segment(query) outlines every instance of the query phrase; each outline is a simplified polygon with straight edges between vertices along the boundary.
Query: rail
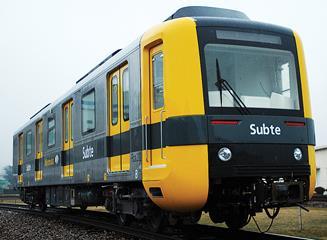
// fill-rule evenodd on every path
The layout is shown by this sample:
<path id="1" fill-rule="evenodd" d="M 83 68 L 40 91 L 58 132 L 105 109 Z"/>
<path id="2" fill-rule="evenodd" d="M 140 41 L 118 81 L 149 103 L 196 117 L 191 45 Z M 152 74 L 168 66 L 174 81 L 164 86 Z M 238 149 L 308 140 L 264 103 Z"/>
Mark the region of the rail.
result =
<path id="1" fill-rule="evenodd" d="M 164 230 L 162 233 L 156 233 L 150 232 L 138 223 L 134 223 L 130 226 L 122 226 L 115 223 L 115 217 L 105 212 L 88 211 L 84 211 L 72 209 L 56 208 L 48 208 L 45 212 L 35 209 L 29 209 L 27 205 L 7 204 L 0 204 L 0 209 L 7 209 L 45 217 L 56 217 L 64 221 L 82 225 L 95 227 L 101 229 L 122 233 L 134 237 L 144 239 L 175 240 L 200 239 L 215 239 L 219 240 L 230 239 L 249 239 L 254 240 L 258 239 L 273 240 L 306 240 L 309 238 L 304 238 L 268 233 L 260 233 L 241 230 L 239 231 L 234 231 L 224 228 L 199 224 L 188 226 L 172 228 Z"/>

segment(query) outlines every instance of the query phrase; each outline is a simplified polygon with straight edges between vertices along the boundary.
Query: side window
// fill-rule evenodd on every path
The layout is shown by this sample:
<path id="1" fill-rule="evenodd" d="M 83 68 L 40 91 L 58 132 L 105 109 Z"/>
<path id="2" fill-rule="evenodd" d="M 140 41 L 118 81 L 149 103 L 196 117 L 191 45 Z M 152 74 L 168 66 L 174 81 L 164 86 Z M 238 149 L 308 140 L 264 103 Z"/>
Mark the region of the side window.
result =
<path id="1" fill-rule="evenodd" d="M 86 133 L 91 132 L 95 129 L 95 90 L 93 90 L 83 95 L 82 100 L 82 133 Z"/>
<path id="2" fill-rule="evenodd" d="M 118 121 L 118 79 L 116 75 L 112 77 L 111 82 L 111 94 L 112 112 L 112 125 L 116 125 Z"/>
<path id="3" fill-rule="evenodd" d="M 32 134 L 31 130 L 29 130 L 26 135 L 26 155 L 29 156 L 31 154 L 32 150 Z"/>
<path id="4" fill-rule="evenodd" d="M 23 133 L 22 133 L 20 134 L 19 135 L 19 160 L 23 160 Z"/>
<path id="5" fill-rule="evenodd" d="M 122 78 L 123 84 L 122 83 L 123 90 L 123 117 L 124 121 L 128 121 L 129 119 L 129 72 L 127 67 L 126 69 L 124 69 L 122 76 L 123 80 Z"/>
<path id="6" fill-rule="evenodd" d="M 163 54 L 164 53 L 160 52 L 153 55 L 152 60 L 152 64 L 153 68 L 152 72 L 153 82 L 153 97 L 154 109 L 162 108 L 164 105 L 164 97 L 163 78 Z"/>
<path id="7" fill-rule="evenodd" d="M 55 121 L 54 117 L 50 117 L 49 119 L 48 117 L 48 135 L 47 133 L 48 139 L 48 147 L 51 147 L 55 145 Z"/>

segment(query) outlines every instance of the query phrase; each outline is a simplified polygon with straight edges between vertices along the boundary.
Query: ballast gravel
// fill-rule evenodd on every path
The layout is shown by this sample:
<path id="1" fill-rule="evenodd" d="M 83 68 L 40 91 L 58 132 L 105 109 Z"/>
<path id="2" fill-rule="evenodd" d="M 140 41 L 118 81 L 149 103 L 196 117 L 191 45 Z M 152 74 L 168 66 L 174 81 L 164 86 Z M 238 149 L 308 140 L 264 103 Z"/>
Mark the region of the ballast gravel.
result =
<path id="1" fill-rule="evenodd" d="M 5 240 L 45 240 L 71 240 L 75 239 L 84 240 L 95 240 L 99 239 L 104 240 L 110 239 L 127 240 L 131 240 L 136 238 L 125 236 L 118 233 L 80 225 L 68 223 L 56 218 L 50 218 L 31 215 L 24 213 L 0 209 L 0 240 Z"/>

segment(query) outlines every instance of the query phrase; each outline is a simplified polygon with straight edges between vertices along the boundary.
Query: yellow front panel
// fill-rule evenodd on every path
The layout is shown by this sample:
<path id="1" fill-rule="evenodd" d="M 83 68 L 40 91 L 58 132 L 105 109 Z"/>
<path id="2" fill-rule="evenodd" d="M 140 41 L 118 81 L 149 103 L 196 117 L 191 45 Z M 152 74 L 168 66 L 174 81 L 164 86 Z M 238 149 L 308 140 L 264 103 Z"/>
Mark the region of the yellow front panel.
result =
<path id="1" fill-rule="evenodd" d="M 310 200 L 313 195 L 316 183 L 316 166 L 315 155 L 315 151 L 314 146 L 308 146 L 308 152 L 310 168 L 310 178 L 309 195 Z"/>
<path id="2" fill-rule="evenodd" d="M 188 115 L 204 115 L 204 106 L 200 60 L 199 55 L 199 50 L 197 38 L 196 25 L 193 19 L 189 18 L 183 18 L 165 22 L 153 28 L 144 34 L 141 41 L 141 63 L 142 69 L 141 74 L 142 80 L 141 84 L 142 92 L 142 124 L 151 124 L 159 122 L 161 118 L 165 119 L 170 117 Z M 143 184 L 152 201 L 162 208 L 169 210 L 185 212 L 198 210 L 203 207 L 207 200 L 209 184 L 208 167 L 208 156 L 207 145 L 194 145 L 192 146 L 182 146 L 166 147 L 164 154 L 166 159 L 162 159 L 161 154 L 161 149 L 143 151 L 142 161 L 143 169 Z M 163 116 L 157 115 L 153 116 L 149 99 L 151 99 L 151 64 L 150 66 L 151 49 L 162 44 L 163 59 L 164 63 L 163 68 L 164 84 L 164 111 Z M 160 187 L 164 198 L 152 197 L 149 191 L 149 187 Z"/>
<path id="3" fill-rule="evenodd" d="M 303 103 L 304 111 L 304 117 L 308 118 L 312 118 L 311 105 L 310 100 L 309 87 L 306 69 L 306 67 L 303 48 L 301 39 L 297 33 L 294 33 L 294 35 L 296 42 L 300 71 L 300 76 L 302 88 Z M 310 178 L 309 197 L 311 198 L 314 192 L 316 181 L 316 170 L 315 153 L 314 146 L 308 146 L 308 152 L 310 168 L 311 172 L 310 174 Z"/>
<path id="4" fill-rule="evenodd" d="M 167 210 L 183 212 L 191 212 L 202 208 L 207 200 L 209 184 L 208 167 L 208 154 L 207 145 L 195 145 L 191 146 L 176 146 L 167 148 L 167 165 L 154 165 L 142 170 L 147 177 L 147 180 L 142 182 L 145 188 L 152 201 L 162 208 Z M 149 187 L 160 187 L 163 194 L 163 198 L 153 197 L 149 191 Z"/>
<path id="5" fill-rule="evenodd" d="M 300 76 L 302 88 L 303 103 L 304 111 L 304 117 L 311 118 L 312 118 L 311 107 L 309 89 L 308 80 L 307 76 L 306 67 L 303 49 L 302 43 L 300 37 L 297 35 L 299 34 L 294 33 L 295 41 L 296 39 L 297 50 L 299 62 L 300 72 Z"/>

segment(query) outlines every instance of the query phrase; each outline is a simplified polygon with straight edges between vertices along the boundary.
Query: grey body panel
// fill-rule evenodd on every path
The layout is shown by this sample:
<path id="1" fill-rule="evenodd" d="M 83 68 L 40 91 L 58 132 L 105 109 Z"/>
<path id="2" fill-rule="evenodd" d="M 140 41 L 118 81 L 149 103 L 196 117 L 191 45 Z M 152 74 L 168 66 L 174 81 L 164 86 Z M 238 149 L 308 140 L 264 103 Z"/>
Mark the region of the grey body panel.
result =
<path id="1" fill-rule="evenodd" d="M 79 149 L 91 142 L 96 142 L 101 139 L 105 139 L 108 131 L 107 106 L 107 75 L 114 71 L 123 64 L 128 63 L 130 80 L 130 128 L 141 126 L 140 85 L 140 52 L 139 48 L 140 42 L 140 38 L 119 52 L 96 69 L 81 81 L 66 94 L 59 99 L 42 110 L 15 133 L 14 138 L 13 165 L 17 174 L 18 158 L 18 137 L 20 133 L 24 133 L 24 151 L 22 171 L 23 177 L 23 182 L 22 187 L 76 184 L 90 184 L 95 183 L 141 181 L 141 175 L 142 157 L 141 152 L 135 152 L 131 153 L 130 171 L 111 173 L 108 169 L 108 157 L 103 155 L 109 153 L 105 142 L 95 148 L 96 152 L 99 148 L 102 153 L 101 158 L 81 159 L 73 159 L 74 169 L 74 176 L 70 177 L 63 177 L 62 166 L 61 167 L 63 146 L 62 137 L 62 107 L 68 100 L 72 99 L 74 103 L 72 108 L 73 116 L 73 130 L 74 148 Z M 81 99 L 83 95 L 94 88 L 95 91 L 96 127 L 94 132 L 86 134 L 82 134 L 81 125 L 82 125 L 81 114 Z M 43 121 L 43 157 L 41 160 L 41 169 L 43 172 L 43 180 L 36 182 L 35 178 L 35 124 L 42 119 Z M 55 144 L 49 148 L 47 144 L 48 138 L 48 117 L 55 117 Z M 26 157 L 26 134 L 30 129 L 32 132 L 32 151 L 30 155 Z M 48 166 L 44 166 L 46 160 L 49 160 L 52 164 Z M 81 156 L 80 151 L 73 156 Z M 108 177 L 106 182 L 104 179 L 105 173 Z"/>

